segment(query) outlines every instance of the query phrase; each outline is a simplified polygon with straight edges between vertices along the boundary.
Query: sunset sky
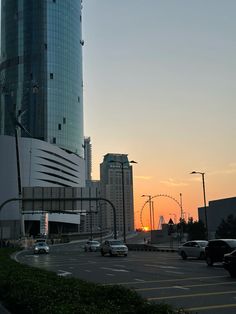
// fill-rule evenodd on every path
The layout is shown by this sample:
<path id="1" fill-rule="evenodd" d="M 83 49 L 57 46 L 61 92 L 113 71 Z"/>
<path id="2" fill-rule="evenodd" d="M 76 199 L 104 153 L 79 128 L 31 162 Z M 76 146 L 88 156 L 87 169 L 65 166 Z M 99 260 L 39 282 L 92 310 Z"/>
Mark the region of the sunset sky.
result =
<path id="1" fill-rule="evenodd" d="M 236 10 L 236 0 L 231 0 L 83 0 L 84 77 L 84 99 L 85 135 L 91 137 L 93 158 L 93 179 L 99 179 L 99 165 L 106 153 L 127 153 L 130 159 L 139 162 L 133 166 L 134 174 L 134 191 L 136 226 L 140 225 L 140 211 L 146 199 L 141 197 L 142 194 L 156 195 L 165 194 L 179 200 L 181 192 L 185 217 L 192 216 L 197 220 L 197 208 L 203 205 L 202 181 L 200 175 L 189 175 L 192 170 L 205 172 L 207 201 L 236 196 L 236 147 L 235 143 L 236 129 L 236 38 L 235 34 L 236 24 L 235 14 Z M 180 209 L 172 199 L 165 197 L 157 197 L 154 202 L 155 212 L 155 224 L 157 225 L 161 215 L 167 221 L 170 217 L 179 219 Z M 143 219 L 148 224 L 148 209 L 144 209 Z"/>

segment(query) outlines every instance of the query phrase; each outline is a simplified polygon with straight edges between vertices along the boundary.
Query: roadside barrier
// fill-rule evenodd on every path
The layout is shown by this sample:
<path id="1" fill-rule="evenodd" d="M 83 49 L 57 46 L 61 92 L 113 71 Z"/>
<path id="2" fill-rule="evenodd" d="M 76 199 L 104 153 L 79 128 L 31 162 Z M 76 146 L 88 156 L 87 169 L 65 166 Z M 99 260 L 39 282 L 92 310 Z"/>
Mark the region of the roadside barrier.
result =
<path id="1" fill-rule="evenodd" d="M 148 251 L 165 252 L 177 252 L 179 251 L 175 248 L 167 247 L 159 247 L 149 244 L 125 244 L 127 245 L 129 250 L 132 251 Z"/>

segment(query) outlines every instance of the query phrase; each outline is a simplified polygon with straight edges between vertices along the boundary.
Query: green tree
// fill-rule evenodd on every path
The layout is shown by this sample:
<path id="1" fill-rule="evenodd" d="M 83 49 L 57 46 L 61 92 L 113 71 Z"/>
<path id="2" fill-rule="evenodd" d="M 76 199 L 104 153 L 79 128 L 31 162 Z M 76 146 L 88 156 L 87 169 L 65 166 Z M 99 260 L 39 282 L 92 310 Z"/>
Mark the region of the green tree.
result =
<path id="1" fill-rule="evenodd" d="M 228 216 L 226 220 L 222 219 L 222 220 L 216 231 L 215 237 L 218 238 L 236 238 L 236 216 L 233 216 L 232 214 Z"/>
<path id="2" fill-rule="evenodd" d="M 179 223 L 177 225 L 177 230 L 179 233 L 182 232 L 184 233 L 187 232 L 187 224 L 184 218 L 181 219 L 180 217 Z"/>
<path id="3" fill-rule="evenodd" d="M 193 218 L 189 218 L 189 220 L 187 226 L 188 240 L 202 240 L 206 239 L 206 229 L 203 222 L 201 220 L 197 221 L 193 221 Z"/>

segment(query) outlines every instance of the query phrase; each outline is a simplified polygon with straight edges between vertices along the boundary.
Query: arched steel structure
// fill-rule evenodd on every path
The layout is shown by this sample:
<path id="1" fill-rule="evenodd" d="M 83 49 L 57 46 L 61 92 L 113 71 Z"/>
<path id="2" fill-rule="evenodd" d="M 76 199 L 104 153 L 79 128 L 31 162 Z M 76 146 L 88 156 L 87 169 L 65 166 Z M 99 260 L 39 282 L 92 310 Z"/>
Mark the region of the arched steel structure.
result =
<path id="1" fill-rule="evenodd" d="M 152 195 L 151 200 L 158 197 L 165 197 L 170 199 L 174 201 L 179 207 L 182 213 L 182 207 L 179 201 L 178 201 L 173 197 L 169 195 L 165 194 L 159 194 L 154 196 L 153 197 Z M 142 227 L 144 227 L 142 219 L 143 208 L 144 210 L 145 205 L 149 203 L 149 200 L 147 200 L 142 207 L 140 211 L 140 222 Z"/>

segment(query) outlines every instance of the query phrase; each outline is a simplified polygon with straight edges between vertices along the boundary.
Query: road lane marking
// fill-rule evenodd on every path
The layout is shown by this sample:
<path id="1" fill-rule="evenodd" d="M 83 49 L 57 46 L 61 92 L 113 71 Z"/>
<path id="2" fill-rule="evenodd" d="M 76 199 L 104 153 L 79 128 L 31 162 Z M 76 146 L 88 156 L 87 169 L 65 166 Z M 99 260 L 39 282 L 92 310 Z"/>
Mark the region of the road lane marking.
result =
<path id="1" fill-rule="evenodd" d="M 193 285 L 175 286 L 160 287 L 144 288 L 135 288 L 136 291 L 148 291 L 157 290 L 168 289 L 172 289 L 177 287 L 181 287 L 182 289 L 186 289 L 198 287 L 219 286 L 217 285 L 235 285 L 235 281 L 231 282 L 225 282 L 215 283 L 197 284 Z"/>
<path id="2" fill-rule="evenodd" d="M 90 270 L 86 270 L 84 271 L 90 273 L 92 271 Z"/>
<path id="3" fill-rule="evenodd" d="M 173 286 L 172 288 L 176 289 L 189 290 L 190 288 L 182 286 Z"/>
<path id="4" fill-rule="evenodd" d="M 101 269 L 108 270 L 116 272 L 130 272 L 128 270 L 122 269 L 117 269 L 105 267 L 101 267 Z"/>
<path id="5" fill-rule="evenodd" d="M 151 267 L 155 267 L 165 269 L 178 269 L 178 267 L 170 266 L 165 266 L 153 264 L 144 264 L 144 266 Z"/>
<path id="6" fill-rule="evenodd" d="M 228 291 L 216 292 L 204 293 L 188 294 L 182 295 L 170 296 L 156 297 L 152 298 L 148 298 L 148 300 L 152 301 L 153 300 L 164 300 L 171 299 L 184 298 L 195 297 L 206 296 L 221 295 L 228 294 L 232 294 L 236 293 L 235 289 L 234 291 Z"/>
<path id="7" fill-rule="evenodd" d="M 198 277 L 180 278 L 169 279 L 157 280 L 147 280 L 143 282 L 137 282 L 133 281 L 127 282 L 123 282 L 115 283 L 116 284 L 124 285 L 139 284 L 159 283 L 172 282 L 179 281 L 177 282 L 184 281 L 195 280 L 210 279 L 214 279 L 225 278 L 225 276 L 205 276 L 203 277 Z M 114 283 L 110 283 L 108 284 L 103 284 L 106 285 L 113 285 Z"/>
<path id="8" fill-rule="evenodd" d="M 113 266 L 118 267 L 125 267 L 123 268 L 127 267 L 124 265 L 116 264 Z"/>
<path id="9" fill-rule="evenodd" d="M 67 276 L 71 275 L 73 273 L 61 270 L 58 270 L 58 271 L 57 275 L 60 276 L 64 277 Z"/>
<path id="10" fill-rule="evenodd" d="M 190 311 L 197 311 L 202 310 L 217 309 L 231 308 L 236 307 L 236 306 L 235 302 L 234 304 L 228 304 L 216 305 L 208 306 L 198 307 L 188 308 L 185 310 Z"/>
<path id="11" fill-rule="evenodd" d="M 110 273 L 106 274 L 108 276 L 114 276 L 114 274 L 108 274 Z"/>
<path id="12" fill-rule="evenodd" d="M 177 274 L 181 275 L 186 274 L 184 272 L 170 271 L 165 271 L 166 273 Z"/>
<path id="13" fill-rule="evenodd" d="M 133 279 L 139 282 L 144 282 L 146 280 L 140 279 Z"/>

